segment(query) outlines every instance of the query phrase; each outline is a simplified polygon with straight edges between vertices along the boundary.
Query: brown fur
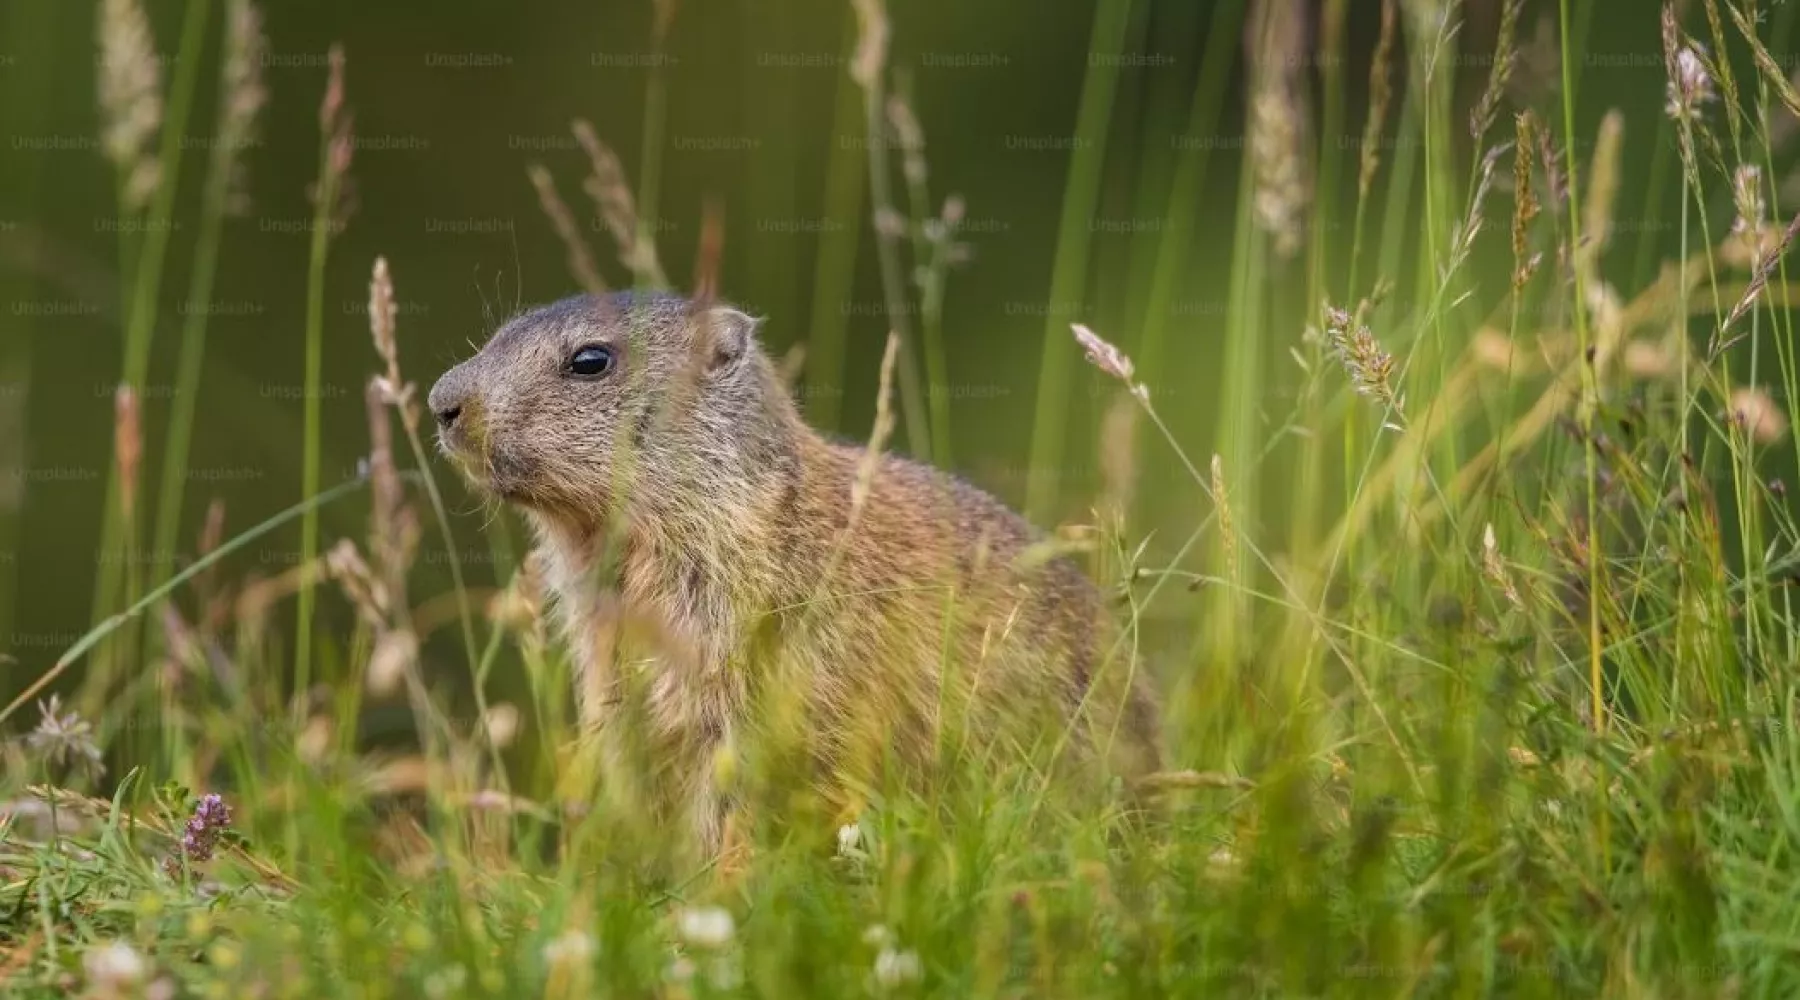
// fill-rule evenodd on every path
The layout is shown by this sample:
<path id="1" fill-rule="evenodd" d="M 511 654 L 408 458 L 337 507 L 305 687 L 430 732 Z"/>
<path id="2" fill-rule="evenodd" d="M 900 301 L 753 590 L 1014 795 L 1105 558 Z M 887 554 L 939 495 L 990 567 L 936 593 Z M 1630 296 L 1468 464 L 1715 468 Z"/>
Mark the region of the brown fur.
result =
<path id="1" fill-rule="evenodd" d="M 1061 764 L 1105 763 L 1131 777 L 1156 768 L 1156 711 L 1109 630 L 1095 587 L 1068 558 L 1038 556 L 1039 535 L 997 499 L 927 466 L 883 455 L 853 518 L 851 498 L 865 449 L 828 442 L 805 424 L 754 336 L 756 321 L 727 306 L 698 307 L 673 295 L 575 297 L 514 318 L 473 358 L 445 374 L 430 394 L 445 448 L 479 486 L 525 509 L 541 540 L 539 550 L 579 672 L 578 702 L 585 728 L 623 734 L 607 741 L 622 777 L 663 815 L 685 814 L 703 846 L 717 849 L 729 801 L 714 764 L 717 753 L 799 730 L 808 779 L 841 808 L 852 809 L 892 763 L 917 774 L 950 750 L 1001 762 L 1055 749 Z M 567 366 L 577 348 L 606 344 L 617 352 L 613 370 L 599 377 L 573 377 Z M 622 703 L 643 709 L 627 721 Z"/>

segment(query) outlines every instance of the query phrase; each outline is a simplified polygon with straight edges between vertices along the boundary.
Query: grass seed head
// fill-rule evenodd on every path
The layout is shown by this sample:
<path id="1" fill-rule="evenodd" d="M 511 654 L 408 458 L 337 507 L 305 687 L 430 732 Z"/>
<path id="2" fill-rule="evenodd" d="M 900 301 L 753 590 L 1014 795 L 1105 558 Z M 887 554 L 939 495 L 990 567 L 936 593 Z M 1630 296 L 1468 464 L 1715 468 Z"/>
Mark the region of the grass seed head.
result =
<path id="1" fill-rule="evenodd" d="M 102 0 L 97 27 L 99 37 L 98 96 L 102 126 L 101 147 L 122 178 L 124 204 L 128 211 L 142 211 L 156 191 L 160 180 L 160 167 L 155 147 L 163 119 L 162 69 L 148 18 L 140 0 Z"/>

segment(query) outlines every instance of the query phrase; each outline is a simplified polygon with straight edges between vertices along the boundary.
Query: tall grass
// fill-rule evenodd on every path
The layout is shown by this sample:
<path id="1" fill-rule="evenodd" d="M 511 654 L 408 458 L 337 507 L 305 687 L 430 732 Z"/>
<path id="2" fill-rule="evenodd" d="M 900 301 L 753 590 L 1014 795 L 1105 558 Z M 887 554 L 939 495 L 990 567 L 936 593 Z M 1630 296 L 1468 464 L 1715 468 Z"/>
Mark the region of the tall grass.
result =
<path id="1" fill-rule="evenodd" d="M 302 495 L 316 495 L 320 487 L 325 270 L 334 229 L 342 223 L 341 190 L 352 154 L 350 114 L 345 104 L 345 56 L 340 46 L 331 49 L 329 74 L 321 104 L 318 178 L 312 194 L 314 204 L 309 256 L 304 337 Z M 316 570 L 319 548 L 317 510 L 309 508 L 302 518 L 299 560 L 302 571 L 297 603 L 294 664 L 296 689 L 306 692 L 312 679 Z"/>
<path id="2" fill-rule="evenodd" d="M 828 228 L 820 234 L 813 278 L 806 353 L 805 412 L 813 425 L 832 432 L 839 429 L 846 378 L 846 336 L 861 226 L 846 224 Z M 836 79 L 830 146 L 827 155 L 824 217 L 836 220 L 859 220 L 864 216 L 865 174 L 861 152 L 850 139 L 858 134 L 863 112 L 860 87 L 847 70 Z M 844 49 L 847 57 L 855 51 L 857 29 L 852 19 L 846 16 Z"/>
<path id="3" fill-rule="evenodd" d="M 173 226 L 173 211 L 181 173 L 186 125 L 198 79 L 210 3 L 206 0 L 191 0 L 185 5 L 180 42 L 174 58 L 174 73 L 166 102 L 158 95 L 140 95 L 140 99 L 162 103 L 162 120 L 155 134 L 156 154 L 153 162 L 114 160 L 119 173 L 119 209 L 121 222 L 142 223 L 142 237 L 131 246 L 121 273 L 121 298 L 125 320 L 120 385 L 141 399 L 149 371 L 152 347 L 160 309 L 164 257 Z M 134 548 L 139 509 L 125 500 L 138 494 L 136 482 L 125 482 L 121 463 L 111 463 L 102 513 L 93 613 L 97 619 L 113 612 L 122 600 L 136 599 L 143 558 Z M 152 39 L 143 38 L 143 48 L 108 48 L 97 63 L 103 76 L 123 64 L 144 64 L 158 59 Z M 108 692 L 121 664 L 108 648 L 88 681 L 90 690 Z M 101 109 L 115 120 L 135 114 L 133 107 Z M 132 658 L 136 648 L 128 642 L 121 654 Z M 148 193 L 141 192 L 145 175 L 153 179 Z M 120 225 L 121 233 L 129 234 L 136 226 Z M 101 21 L 102 40 L 109 25 Z"/>
<path id="4" fill-rule="evenodd" d="M 591 807 L 596 763 L 569 730 L 568 667 L 542 616 L 543 583 L 527 563 L 491 602 L 486 645 L 462 622 L 475 689 L 514 663 L 529 680 L 526 706 L 480 703 L 472 720 L 409 659 L 399 686 L 384 685 L 383 629 L 448 627 L 405 598 L 406 551 L 384 548 L 364 567 L 342 548 L 318 591 L 359 611 L 329 696 L 281 684 L 273 607 L 292 590 L 217 576 L 248 543 L 364 486 L 354 481 L 310 496 L 208 554 L 90 633 L 0 713 L 26 737 L 0 747 L 0 972 L 20 995 L 576 996 L 1790 996 L 1797 987 L 1793 843 L 1800 837 L 1800 642 L 1790 585 L 1800 571 L 1800 527 L 1787 491 L 1799 454 L 1781 408 L 1799 395 L 1788 282 L 1772 108 L 1799 99 L 1769 66 L 1791 41 L 1792 11 L 1757 20 L 1734 0 L 1696 5 L 1670 25 L 1670 61 L 1706 37 L 1686 109 L 1659 132 L 1680 175 L 1681 255 L 1649 275 L 1618 214 L 1619 121 L 1584 103 L 1577 74 L 1595 5 L 1557 0 L 1562 84 L 1518 123 L 1463 142 L 1448 66 L 1470 55 L 1449 3 L 1402 2 L 1404 104 L 1350 157 L 1358 121 L 1340 30 L 1292 35 L 1276 0 L 1216 6 L 1184 134 L 1210 136 L 1231 90 L 1223 57 L 1244 41 L 1251 134 L 1230 206 L 1231 269 L 1209 280 L 1177 225 L 1156 240 L 1137 331 L 1050 322 L 1037 412 L 1063 407 L 1071 385 L 1114 388 L 1154 432 L 1140 453 L 1175 470 L 1186 519 L 1149 528 L 1129 518 L 1085 535 L 1133 651 L 1150 651 L 1153 613 L 1186 620 L 1182 656 L 1138 659 L 1166 694 L 1171 768 L 1149 783 L 1156 816 L 1138 825 L 1084 806 L 1038 775 L 970 767 L 921 796 L 882 788 L 853 824 L 831 823 L 755 739 L 718 765 L 760 808 L 734 863 L 685 865 L 667 832 L 630 813 Z M 165 745 L 97 774 L 90 720 L 39 698 L 96 645 L 166 599 L 181 607 L 223 597 L 237 611 L 223 624 L 163 625 L 183 696 L 164 710 Z M 384 409 L 372 407 L 370 481 L 378 527 L 444 508 L 428 477 L 394 470 Z M 1088 268 L 1077 267 L 1101 163 L 1073 156 L 1050 302 L 1078 301 Z M 1174 345 L 1218 356 L 1217 440 L 1197 436 L 1165 401 L 1193 376 Z M 1213 157 L 1197 142 L 1170 164 L 1166 219 L 1194 218 Z M 1089 66 L 1118 67 L 1128 4 L 1098 7 Z M 1170 317 L 1171 296 L 1224 286 L 1223 323 Z M 410 723 L 418 740 L 377 750 L 358 733 L 376 715 Z M 841 329 L 809 358 L 816 385 L 842 381 Z M 837 150 L 828 210 L 860 215 L 862 201 Z M 1077 134 L 1104 135 L 1106 83 L 1088 81 Z M 1033 455 L 1061 464 L 1067 425 L 1038 425 Z M 106 734 L 144 721 L 129 699 L 97 720 Z M 1046 472 L 1033 491 L 1039 507 L 1070 501 Z M 235 836 L 195 800 L 222 792 Z M 840 101 L 839 120 L 877 122 L 867 104 Z M 849 279 L 820 260 L 821 286 L 842 290 Z M 1317 91 L 1297 67 L 1325 63 Z"/>
<path id="5" fill-rule="evenodd" d="M 1066 448 L 1068 397 L 1072 365 L 1068 352 L 1055 348 L 1084 300 L 1091 235 L 1091 220 L 1098 203 L 1100 178 L 1113 99 L 1122 65 L 1121 57 L 1133 0 L 1103 0 L 1096 4 L 1057 233 L 1053 269 L 1045 302 L 1046 332 L 1035 393 L 1036 401 L 1027 474 L 1026 513 L 1041 520 L 1055 516 Z"/>

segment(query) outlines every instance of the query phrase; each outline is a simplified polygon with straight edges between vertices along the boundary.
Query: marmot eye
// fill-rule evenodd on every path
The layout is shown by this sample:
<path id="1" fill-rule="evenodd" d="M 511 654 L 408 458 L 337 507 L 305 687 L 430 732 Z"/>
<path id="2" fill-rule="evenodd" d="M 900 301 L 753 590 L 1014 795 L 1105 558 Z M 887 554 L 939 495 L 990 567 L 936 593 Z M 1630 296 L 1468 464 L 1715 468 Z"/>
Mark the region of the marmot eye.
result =
<path id="1" fill-rule="evenodd" d="M 592 345 L 579 348 L 570 359 L 569 368 L 573 374 L 581 376 L 597 376 L 606 374 L 612 369 L 615 359 L 613 350 L 609 347 L 601 345 Z"/>

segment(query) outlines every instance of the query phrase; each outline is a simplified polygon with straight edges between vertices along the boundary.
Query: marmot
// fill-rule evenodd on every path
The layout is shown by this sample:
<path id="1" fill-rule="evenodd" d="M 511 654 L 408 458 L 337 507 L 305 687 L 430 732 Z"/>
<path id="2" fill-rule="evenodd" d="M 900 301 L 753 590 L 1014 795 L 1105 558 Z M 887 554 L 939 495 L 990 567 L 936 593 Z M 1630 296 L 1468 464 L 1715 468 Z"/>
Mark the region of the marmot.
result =
<path id="1" fill-rule="evenodd" d="M 719 786 L 716 755 L 762 735 L 798 736 L 807 780 L 836 807 L 852 811 L 891 765 L 921 773 L 950 748 L 965 759 L 1022 760 L 1035 752 L 1129 779 L 1155 770 L 1160 760 L 1155 703 L 1107 619 L 1097 588 L 1069 557 L 1044 552 L 1041 535 L 994 497 L 929 466 L 883 454 L 864 474 L 865 445 L 832 443 L 805 423 L 757 337 L 758 320 L 724 303 L 699 304 L 673 294 L 577 295 L 507 321 L 475 356 L 445 373 L 428 395 L 444 449 L 479 489 L 524 509 L 540 540 L 537 552 L 576 663 L 583 728 L 605 731 L 623 702 L 640 706 L 639 724 L 618 723 L 636 745 L 622 771 L 664 822 L 685 818 L 703 846 L 716 849 L 733 795 Z"/>

